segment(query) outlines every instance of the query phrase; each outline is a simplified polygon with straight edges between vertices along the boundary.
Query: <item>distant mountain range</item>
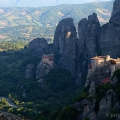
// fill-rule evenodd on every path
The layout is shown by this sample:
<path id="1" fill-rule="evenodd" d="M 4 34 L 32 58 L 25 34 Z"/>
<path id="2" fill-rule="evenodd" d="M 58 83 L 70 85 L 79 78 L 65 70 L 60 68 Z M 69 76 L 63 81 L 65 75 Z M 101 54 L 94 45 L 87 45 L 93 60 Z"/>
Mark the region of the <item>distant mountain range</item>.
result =
<path id="1" fill-rule="evenodd" d="M 9 7 L 13 6 L 20 7 L 39 7 L 48 6 L 52 6 L 62 4 L 76 4 L 87 3 L 95 0 L 33 0 L 35 1 L 31 0 L 0 0 L 0 7 Z M 109 0 L 97 0 L 100 1 L 111 1 Z"/>
<path id="2" fill-rule="evenodd" d="M 86 4 L 70 5 L 60 5 L 52 7 L 27 7 L 29 8 L 24 7 L 20 8 L 21 7 L 6 7 L 8 8 L 1 7 L 0 10 L 0 40 L 14 40 L 19 39 L 19 40 L 23 39 L 24 40 L 28 39 L 29 40 L 35 37 L 48 37 L 53 38 L 55 28 L 59 21 L 63 19 L 68 17 L 72 17 L 76 26 L 81 19 L 86 17 L 91 14 L 96 13 L 97 13 L 99 19 L 101 23 L 102 24 L 108 22 L 111 15 L 113 1 L 108 1 L 110 2 L 95 2 Z M 9 0 L 1 0 L 0 3 L 1 6 L 1 2 L 4 3 L 9 3 Z M 24 0 L 14 0 L 14 2 L 21 2 Z M 24 3 L 26 3 L 25 0 Z"/>

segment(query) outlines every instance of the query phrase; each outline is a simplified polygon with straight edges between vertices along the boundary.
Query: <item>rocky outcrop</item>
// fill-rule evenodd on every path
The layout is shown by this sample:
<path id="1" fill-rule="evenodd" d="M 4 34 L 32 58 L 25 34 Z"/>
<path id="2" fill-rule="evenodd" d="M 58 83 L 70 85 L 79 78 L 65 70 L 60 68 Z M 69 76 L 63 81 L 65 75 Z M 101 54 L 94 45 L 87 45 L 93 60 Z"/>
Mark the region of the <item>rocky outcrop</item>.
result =
<path id="1" fill-rule="evenodd" d="M 89 96 L 94 95 L 96 92 L 95 85 L 94 81 L 90 84 L 89 95 Z"/>
<path id="2" fill-rule="evenodd" d="M 77 41 L 77 68 L 76 77 L 77 77 L 76 79 L 77 85 L 84 84 L 84 83 L 83 79 L 84 80 L 86 79 L 86 75 L 88 70 L 88 63 L 89 65 L 91 61 L 91 57 L 93 57 L 97 55 L 98 49 L 98 35 L 101 28 L 100 23 L 99 25 L 99 21 L 97 17 L 97 14 L 93 13 L 92 15 L 88 16 L 88 19 L 84 18 L 79 22 L 78 27 L 78 31 L 79 39 Z"/>
<path id="3" fill-rule="evenodd" d="M 32 64 L 28 64 L 26 67 L 25 78 L 29 79 L 30 78 L 34 77 L 35 73 L 35 66 Z"/>
<path id="4" fill-rule="evenodd" d="M 104 119 L 110 116 L 108 115 L 110 114 L 108 114 L 113 106 L 117 111 L 118 109 L 119 111 L 120 107 L 117 96 L 114 90 L 110 89 L 111 90 L 107 90 L 104 97 L 102 98 L 99 104 L 100 105 L 97 117 L 98 119 L 99 120 Z M 116 106 L 117 105 L 119 106 Z"/>
<path id="5" fill-rule="evenodd" d="M 85 49 L 85 27 L 87 23 L 87 19 L 85 18 L 83 18 L 78 24 L 78 31 L 79 39 L 77 41 L 77 57 L 78 59 L 80 55 L 84 53 Z"/>
<path id="6" fill-rule="evenodd" d="M 89 95 L 84 99 L 75 103 L 76 104 L 69 105 L 74 108 L 78 111 L 79 111 L 80 114 L 78 115 L 77 120 L 82 120 L 87 119 L 92 120 L 96 120 L 109 119 L 109 117 L 116 118 L 116 120 L 118 116 L 117 115 L 115 116 L 110 116 L 114 114 L 114 111 L 111 112 L 111 110 L 114 110 L 118 112 L 118 114 L 120 110 L 120 106 L 118 97 L 116 93 L 113 89 L 109 89 L 102 95 L 104 96 L 100 96 L 96 91 L 96 94 L 93 94 Z M 95 88 L 95 86 L 93 82 L 92 84 L 90 87 L 91 90 L 91 87 L 94 88 Z M 100 89 L 99 89 L 100 91 L 99 92 L 102 90 Z"/>
<path id="7" fill-rule="evenodd" d="M 100 39 L 99 40 L 99 45 L 100 45 L 99 47 L 101 51 L 101 55 L 105 55 L 108 54 L 113 57 L 115 57 L 113 58 L 119 57 L 120 53 L 119 54 L 120 48 L 120 34 L 119 36 L 120 30 L 120 2 L 119 0 L 115 0 L 114 2 L 112 15 L 110 19 L 109 23 L 108 23 L 104 25 L 103 26 L 101 31 L 99 35 Z"/>
<path id="8" fill-rule="evenodd" d="M 100 26 L 99 19 L 98 21 L 97 14 L 93 13 L 93 15 L 88 16 L 88 20 L 86 19 L 85 18 L 80 21 L 78 25 L 78 29 L 79 39 L 78 43 L 81 44 L 82 48 L 82 50 L 81 52 L 81 48 L 78 48 L 79 55 L 80 53 L 83 54 L 83 49 L 87 54 L 88 65 L 90 63 L 90 59 L 95 56 L 97 55 L 97 48 L 98 34 L 101 27 Z"/>
<path id="9" fill-rule="evenodd" d="M 33 52 L 34 50 L 33 55 L 38 57 L 41 58 L 43 54 L 44 51 L 48 49 L 48 44 L 46 39 L 44 38 L 37 38 L 33 39 L 32 41 L 30 41 L 28 46 L 28 50 L 33 50 Z"/>
<path id="10" fill-rule="evenodd" d="M 55 31 L 54 37 L 53 48 L 54 46 L 54 51 L 58 51 L 61 55 L 61 57 L 58 64 L 59 67 L 64 68 L 71 72 L 72 76 L 75 76 L 75 73 L 76 69 L 75 71 L 76 63 L 75 64 L 76 56 L 76 44 L 77 36 L 76 29 L 73 23 L 73 19 L 71 18 L 65 18 L 67 19 L 62 19 L 64 20 L 60 21 Z"/>
<path id="11" fill-rule="evenodd" d="M 28 119 L 20 117 L 17 116 L 10 113 L 8 113 L 0 111 L 0 120 L 28 120 Z"/>
<path id="12" fill-rule="evenodd" d="M 103 26 L 99 35 L 99 48 L 101 52 L 101 55 L 105 55 L 109 54 L 111 57 L 115 58 L 119 57 L 120 53 L 119 54 L 120 48 L 120 35 L 119 37 L 120 30 L 120 26 L 117 26 L 113 23 L 109 23 Z"/>
<path id="13" fill-rule="evenodd" d="M 120 22 L 120 1 L 119 0 L 115 0 L 113 5 L 113 9 L 112 14 L 110 21 L 112 21 L 118 23 L 116 22 Z"/>
<path id="14" fill-rule="evenodd" d="M 37 78 L 40 82 L 41 81 L 41 77 L 44 77 L 42 76 L 47 75 L 54 66 L 54 54 L 50 54 L 46 55 L 43 55 L 42 58 L 41 62 L 38 64 L 36 72 L 36 80 Z M 43 80 L 42 79 L 42 81 L 43 81 Z"/>
<path id="15" fill-rule="evenodd" d="M 106 64 L 106 66 L 99 68 L 98 68 L 93 72 L 92 73 L 90 69 L 88 72 L 87 79 L 86 80 L 85 87 L 88 87 L 89 84 L 94 81 L 95 85 L 100 85 L 101 84 L 103 79 L 105 78 L 109 78 L 111 75 L 111 71 L 108 64 L 107 66 Z"/>
<path id="16" fill-rule="evenodd" d="M 41 62 L 37 67 L 36 75 L 36 79 L 39 79 L 45 75 L 46 75 L 50 72 L 50 68 L 51 69 L 49 65 L 45 64 L 44 64 Z"/>
<path id="17" fill-rule="evenodd" d="M 118 58 L 120 55 L 119 50 L 120 52 L 120 34 L 119 36 L 120 30 L 120 2 L 119 0 L 115 0 L 113 7 L 113 10 L 111 18 L 109 22 L 101 27 L 100 26 L 99 22 L 97 18 L 97 15 L 95 14 L 88 16 L 88 20 L 86 19 L 85 18 L 80 21 L 78 25 L 78 30 L 79 38 L 77 42 L 77 60 L 80 61 L 80 64 L 78 64 L 79 68 L 78 66 L 77 72 L 77 76 L 81 75 L 82 76 L 86 74 L 87 73 L 85 69 L 86 69 L 89 64 L 91 64 L 91 63 L 90 59 L 94 56 L 99 55 L 106 56 L 104 55 L 109 55 L 114 58 Z M 86 60 L 86 65 L 84 64 L 84 69 L 83 67 L 83 63 L 85 63 Z M 99 77 L 102 73 L 98 75 Z M 94 73 L 97 74 L 99 73 Z M 81 80 L 80 78 L 79 80 Z M 95 77 L 96 79 L 96 76 Z M 98 80 L 98 77 L 97 78 Z M 100 81 L 100 78 L 99 79 Z"/>
<path id="18" fill-rule="evenodd" d="M 45 49 L 49 48 L 48 47 L 48 44 L 46 39 L 44 38 L 37 38 L 33 39 L 30 43 L 29 41 L 28 49 L 35 49 L 35 50 L 40 48 Z"/>

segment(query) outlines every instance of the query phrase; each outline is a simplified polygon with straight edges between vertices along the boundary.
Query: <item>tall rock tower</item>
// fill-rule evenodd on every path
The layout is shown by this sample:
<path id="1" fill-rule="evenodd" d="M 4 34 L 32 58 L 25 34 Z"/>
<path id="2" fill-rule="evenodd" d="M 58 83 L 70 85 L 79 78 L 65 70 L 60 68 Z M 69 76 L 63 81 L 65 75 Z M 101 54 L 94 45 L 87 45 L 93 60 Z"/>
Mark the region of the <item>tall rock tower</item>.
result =
<path id="1" fill-rule="evenodd" d="M 97 44 L 99 29 L 101 28 L 100 25 L 99 21 L 97 17 L 97 15 L 98 14 L 94 13 L 93 14 L 88 16 L 88 19 L 85 19 L 85 18 L 80 21 L 78 25 L 78 30 L 79 38 L 78 42 L 80 46 L 81 46 L 81 43 L 82 45 L 82 49 L 83 47 L 82 51 L 84 49 L 86 49 L 88 60 L 89 65 L 90 63 L 90 59 L 95 56 L 97 55 Z M 84 52 L 80 52 L 81 50 L 81 47 L 79 49 L 78 47 L 78 51 L 80 54 Z"/>
<path id="2" fill-rule="evenodd" d="M 100 36 L 99 39 L 100 37 L 99 41 L 99 45 L 102 55 L 107 55 L 108 53 L 111 57 L 116 58 L 120 56 L 120 52 L 119 54 L 120 48 L 120 0 L 115 0 L 113 6 L 113 10 L 109 23 L 106 24 L 102 26 L 102 29 L 99 35 Z"/>
<path id="3" fill-rule="evenodd" d="M 61 20 L 58 25 L 55 31 L 54 38 L 53 46 L 55 50 L 57 50 L 61 55 L 61 57 L 58 64 L 59 67 L 64 68 L 71 72 L 71 73 L 74 78 L 75 74 L 75 68 L 76 64 L 75 66 L 76 54 L 76 46 L 77 36 L 76 29 L 74 25 L 73 20 L 72 18 L 67 18 L 62 20 Z"/>
<path id="4" fill-rule="evenodd" d="M 114 5 L 113 3 L 113 8 L 112 15 L 110 21 L 113 22 L 120 23 L 120 0 L 115 0 Z"/>

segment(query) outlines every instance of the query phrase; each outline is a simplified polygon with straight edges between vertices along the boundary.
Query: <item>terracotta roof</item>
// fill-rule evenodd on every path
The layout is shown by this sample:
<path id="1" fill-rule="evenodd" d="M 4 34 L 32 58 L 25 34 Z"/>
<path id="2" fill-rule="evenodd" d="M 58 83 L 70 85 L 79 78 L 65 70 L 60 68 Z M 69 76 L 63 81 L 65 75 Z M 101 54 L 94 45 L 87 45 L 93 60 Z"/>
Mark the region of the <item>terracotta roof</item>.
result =
<path id="1" fill-rule="evenodd" d="M 116 64 L 116 60 L 112 60 L 114 59 L 110 60 L 111 64 Z"/>
<path id="2" fill-rule="evenodd" d="M 110 82 L 110 78 L 104 78 L 102 81 L 102 83 Z"/>

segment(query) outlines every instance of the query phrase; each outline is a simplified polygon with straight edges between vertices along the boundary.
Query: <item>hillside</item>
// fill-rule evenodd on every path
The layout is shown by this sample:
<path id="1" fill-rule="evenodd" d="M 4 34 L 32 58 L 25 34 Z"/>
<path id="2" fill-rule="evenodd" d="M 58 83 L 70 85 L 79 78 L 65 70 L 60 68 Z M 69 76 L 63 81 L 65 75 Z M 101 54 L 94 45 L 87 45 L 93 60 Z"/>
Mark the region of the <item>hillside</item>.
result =
<path id="1" fill-rule="evenodd" d="M 57 25 L 60 20 L 65 18 L 70 17 L 74 18 L 74 22 L 76 26 L 81 19 L 95 12 L 95 14 L 96 12 L 101 23 L 102 24 L 108 22 L 111 15 L 113 1 L 108 1 L 110 2 L 102 2 L 85 4 L 71 5 L 60 5 L 52 7 L 45 7 L 29 8 L 31 7 L 26 8 L 12 7 L 4 8 L 0 8 L 0 38 L 1 42 L 3 40 L 28 40 L 28 41 L 36 37 L 44 37 L 48 38 L 53 39 L 53 37 L 56 25 Z"/>

